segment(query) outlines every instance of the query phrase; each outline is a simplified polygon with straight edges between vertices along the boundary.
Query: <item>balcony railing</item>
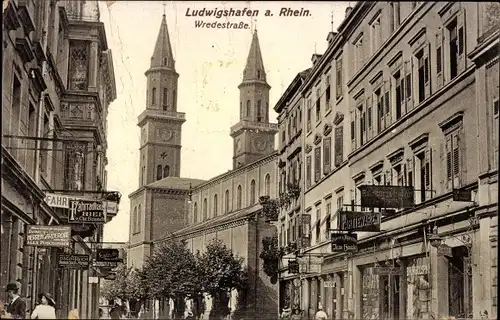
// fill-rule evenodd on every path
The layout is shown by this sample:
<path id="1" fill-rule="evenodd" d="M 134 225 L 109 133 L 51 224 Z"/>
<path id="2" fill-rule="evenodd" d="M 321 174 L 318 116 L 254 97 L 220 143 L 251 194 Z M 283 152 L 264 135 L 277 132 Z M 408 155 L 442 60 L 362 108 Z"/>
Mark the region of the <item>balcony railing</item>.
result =
<path id="1" fill-rule="evenodd" d="M 83 2 L 71 0 L 66 0 L 65 3 L 66 12 L 69 20 L 77 21 L 94 22 L 100 22 L 100 13 L 98 3 L 97 1 L 89 1 Z"/>

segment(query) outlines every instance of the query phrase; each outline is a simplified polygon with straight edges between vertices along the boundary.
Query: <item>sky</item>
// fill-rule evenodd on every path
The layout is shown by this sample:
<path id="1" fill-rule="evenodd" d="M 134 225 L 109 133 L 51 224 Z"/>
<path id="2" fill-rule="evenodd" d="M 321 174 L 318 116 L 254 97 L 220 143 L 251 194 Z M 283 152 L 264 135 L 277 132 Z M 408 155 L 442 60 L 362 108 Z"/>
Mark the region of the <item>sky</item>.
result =
<path id="1" fill-rule="evenodd" d="M 312 66 L 311 57 L 313 53 L 323 54 L 327 47 L 326 37 L 330 31 L 334 31 L 343 20 L 347 6 L 354 6 L 355 2 L 270 2 L 258 1 L 236 2 L 202 1 L 117 1 L 109 6 L 103 1 L 99 1 L 101 20 L 105 25 L 108 46 L 112 50 L 117 92 L 117 99 L 110 104 L 108 118 L 108 170 L 107 189 L 119 191 L 122 195 L 118 215 L 104 228 L 104 241 L 128 242 L 130 202 L 127 196 L 138 188 L 139 172 L 139 143 L 140 133 L 136 117 L 145 109 L 146 93 L 146 78 L 144 73 L 148 68 L 161 23 L 163 11 L 165 12 L 177 71 L 180 75 L 178 82 L 178 111 L 186 113 L 186 121 L 182 128 L 181 177 L 207 179 L 232 169 L 233 143 L 228 131 L 239 119 L 239 91 L 237 87 L 241 82 L 252 36 L 252 29 L 203 29 L 194 27 L 196 19 L 211 22 L 217 19 L 186 16 L 186 10 L 245 8 L 259 11 L 258 17 L 222 17 L 219 22 L 245 22 L 257 29 L 268 82 L 272 88 L 270 92 L 270 120 L 275 123 L 277 114 L 272 109 L 297 73 Z M 310 17 L 279 17 L 280 8 L 305 9 L 310 10 Z M 265 10 L 270 10 L 275 16 L 264 16 Z"/>

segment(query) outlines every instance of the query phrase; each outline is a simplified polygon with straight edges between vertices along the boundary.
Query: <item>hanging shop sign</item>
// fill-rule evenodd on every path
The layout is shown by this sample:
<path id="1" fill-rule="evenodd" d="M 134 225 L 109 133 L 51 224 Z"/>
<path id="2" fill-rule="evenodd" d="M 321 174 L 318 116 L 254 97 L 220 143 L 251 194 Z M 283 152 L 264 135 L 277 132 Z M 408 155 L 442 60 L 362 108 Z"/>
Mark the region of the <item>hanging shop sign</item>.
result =
<path id="1" fill-rule="evenodd" d="M 117 202 L 111 201 L 106 201 L 105 203 L 106 209 L 106 213 L 113 214 L 117 214 L 118 210 L 118 206 Z"/>
<path id="2" fill-rule="evenodd" d="M 440 256 L 451 257 L 453 256 L 452 249 L 453 248 L 446 244 L 442 244 L 437 247 L 437 255 Z"/>
<path id="3" fill-rule="evenodd" d="M 335 281 L 325 281 L 324 283 L 324 287 L 327 288 L 335 288 L 336 286 L 336 285 Z"/>
<path id="4" fill-rule="evenodd" d="M 68 223 L 94 223 L 105 224 L 106 220 L 105 208 L 102 201 L 78 200 L 70 200 L 70 211 L 68 219 Z"/>
<path id="5" fill-rule="evenodd" d="M 358 240 L 357 238 L 357 234 L 351 233 L 331 233 L 330 237 L 332 252 L 357 252 L 358 250 L 357 244 Z"/>
<path id="6" fill-rule="evenodd" d="M 372 212 L 340 211 L 340 229 L 343 231 L 355 231 L 376 232 L 380 232 L 380 213 Z"/>
<path id="7" fill-rule="evenodd" d="M 25 246 L 50 247 L 70 247 L 71 239 L 71 226 L 52 226 L 32 225 L 28 225 L 27 228 L 26 241 Z"/>
<path id="8" fill-rule="evenodd" d="M 90 259 L 89 255 L 81 254 L 61 254 L 57 256 L 57 264 L 59 268 L 64 269 L 88 269 L 90 265 Z"/>
<path id="9" fill-rule="evenodd" d="M 409 186 L 364 185 L 358 187 L 361 193 L 361 207 L 378 208 L 410 208 L 414 206 L 414 188 Z"/>
<path id="10" fill-rule="evenodd" d="M 45 197 L 44 201 L 48 204 L 48 206 L 56 208 L 62 208 L 69 209 L 70 207 L 70 201 L 73 200 L 86 200 L 93 201 L 93 199 L 86 197 L 71 195 L 63 194 L 45 193 Z"/>
<path id="11" fill-rule="evenodd" d="M 389 266 L 385 267 L 374 267 L 373 269 L 373 273 L 376 275 L 402 275 L 403 273 L 401 268 L 399 267 L 394 267 Z"/>
<path id="12" fill-rule="evenodd" d="M 104 249 L 97 249 L 96 254 L 96 261 L 101 262 L 119 262 L 123 259 L 120 259 L 120 253 L 118 249 L 106 248 Z"/>
<path id="13" fill-rule="evenodd" d="M 299 263 L 300 267 L 300 273 L 321 273 L 321 269 L 323 262 L 323 257 L 305 256 L 303 257 L 297 258 L 297 262 Z"/>
<path id="14" fill-rule="evenodd" d="M 94 267 L 107 268 L 116 268 L 118 265 L 119 261 L 94 261 L 93 265 Z"/>
<path id="15" fill-rule="evenodd" d="M 299 273 L 299 263 L 295 260 L 290 260 L 288 263 L 288 272 L 291 273 L 295 274 Z"/>

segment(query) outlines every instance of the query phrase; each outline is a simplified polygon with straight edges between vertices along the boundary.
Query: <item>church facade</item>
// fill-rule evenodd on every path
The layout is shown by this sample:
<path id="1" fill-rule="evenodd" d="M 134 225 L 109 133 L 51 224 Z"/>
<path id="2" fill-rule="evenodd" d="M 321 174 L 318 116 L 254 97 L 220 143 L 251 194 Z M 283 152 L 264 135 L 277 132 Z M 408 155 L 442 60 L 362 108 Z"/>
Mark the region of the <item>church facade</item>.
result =
<path id="1" fill-rule="evenodd" d="M 261 196 L 276 198 L 277 153 L 274 149 L 274 140 L 278 125 L 269 122 L 269 92 L 271 88 L 267 81 L 257 33 L 253 33 L 250 49 L 243 75 L 242 83 L 237 87 L 240 91 L 240 121 L 230 128 L 230 135 L 234 140 L 233 169 L 206 181 L 180 177 L 181 126 L 185 119 L 185 114 L 177 111 L 177 73 L 170 43 L 166 19 L 164 15 L 149 69 L 146 73 L 148 83 L 146 109 L 138 118 L 138 125 L 141 129 L 139 188 L 129 196 L 131 204 L 128 261 L 128 266 L 140 268 L 156 245 L 173 237 L 184 239 L 193 252 L 202 251 L 211 239 L 220 239 L 236 254 L 244 259 L 249 276 L 246 310 L 247 316 L 258 318 L 275 316 L 278 311 L 277 284 L 272 284 L 263 271 L 262 261 L 259 257 L 264 237 L 273 235 L 277 230 L 262 218 L 262 206 L 258 203 Z M 236 309 L 234 295 L 230 307 Z"/>

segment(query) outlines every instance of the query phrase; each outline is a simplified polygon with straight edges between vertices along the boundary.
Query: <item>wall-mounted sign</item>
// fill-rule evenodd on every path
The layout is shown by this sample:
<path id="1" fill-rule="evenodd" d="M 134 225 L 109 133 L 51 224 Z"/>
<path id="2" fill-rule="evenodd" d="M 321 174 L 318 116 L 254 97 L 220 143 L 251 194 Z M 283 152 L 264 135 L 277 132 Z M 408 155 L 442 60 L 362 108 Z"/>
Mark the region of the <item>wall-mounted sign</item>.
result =
<path id="1" fill-rule="evenodd" d="M 449 247 L 451 246 L 445 244 L 441 244 L 441 245 L 437 247 L 437 255 L 439 256 L 452 257 L 453 255 L 452 251 L 452 247 Z"/>
<path id="2" fill-rule="evenodd" d="M 415 266 L 411 266 L 407 267 L 407 276 L 415 276 L 428 274 L 428 266 L 426 265 L 413 265 Z"/>
<path id="3" fill-rule="evenodd" d="M 324 287 L 327 288 L 332 288 L 336 287 L 335 281 L 325 281 L 324 283 Z"/>
<path id="4" fill-rule="evenodd" d="M 454 188 L 452 195 L 453 201 L 462 202 L 471 202 L 472 200 L 472 194 L 471 190 L 455 189 Z"/>
<path id="5" fill-rule="evenodd" d="M 32 225 L 28 225 L 27 228 L 26 242 L 26 246 L 53 247 L 69 247 L 71 239 L 71 226 L 52 226 Z"/>
<path id="6" fill-rule="evenodd" d="M 340 230 L 347 231 L 355 231 L 376 232 L 380 232 L 380 213 L 372 212 L 366 212 L 344 211 L 340 211 Z"/>
<path id="7" fill-rule="evenodd" d="M 97 267 L 108 268 L 115 268 L 117 267 L 119 262 L 117 261 L 95 261 L 93 265 L 93 266 Z"/>
<path id="8" fill-rule="evenodd" d="M 299 273 L 299 264 L 298 262 L 294 260 L 290 260 L 288 263 L 288 271 L 289 273 L 293 273 L 295 274 Z"/>
<path id="9" fill-rule="evenodd" d="M 45 201 L 50 207 L 63 208 L 69 208 L 69 201 L 74 198 L 67 195 L 57 194 L 46 193 L 45 200 Z"/>
<path id="10" fill-rule="evenodd" d="M 361 193 L 361 207 L 378 208 L 410 208 L 414 206 L 414 188 L 409 186 L 401 186 L 369 185 L 363 185 L 358 187 Z"/>
<path id="11" fill-rule="evenodd" d="M 299 263 L 300 267 L 300 273 L 321 273 L 321 269 L 323 262 L 323 257 L 305 256 L 303 257 L 297 258 L 297 262 Z"/>
<path id="12" fill-rule="evenodd" d="M 103 202 L 99 201 L 81 200 L 70 200 L 70 211 L 68 219 L 69 223 L 98 223 L 102 224 L 106 222 L 105 208 Z"/>
<path id="13" fill-rule="evenodd" d="M 331 233 L 330 237 L 331 243 L 332 252 L 357 252 L 358 250 L 357 243 L 358 239 L 357 238 L 357 234 L 351 233 L 348 234 L 344 233 Z"/>
<path id="14" fill-rule="evenodd" d="M 403 273 L 401 268 L 399 267 L 392 267 L 388 266 L 390 267 L 374 267 L 373 269 L 373 273 L 376 275 L 402 275 Z"/>
<path id="15" fill-rule="evenodd" d="M 107 248 L 103 249 L 97 249 L 96 254 L 96 261 L 100 261 L 98 262 L 105 261 L 117 262 L 121 261 L 119 251 L 118 249 L 114 249 Z"/>
<path id="16" fill-rule="evenodd" d="M 61 254 L 57 256 L 57 263 L 59 268 L 66 269 L 88 269 L 90 265 L 90 259 L 89 255 L 81 254 Z"/>

